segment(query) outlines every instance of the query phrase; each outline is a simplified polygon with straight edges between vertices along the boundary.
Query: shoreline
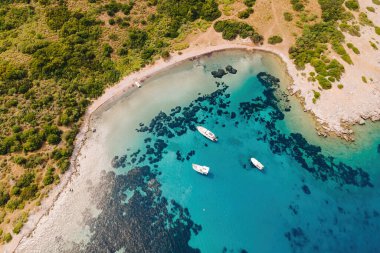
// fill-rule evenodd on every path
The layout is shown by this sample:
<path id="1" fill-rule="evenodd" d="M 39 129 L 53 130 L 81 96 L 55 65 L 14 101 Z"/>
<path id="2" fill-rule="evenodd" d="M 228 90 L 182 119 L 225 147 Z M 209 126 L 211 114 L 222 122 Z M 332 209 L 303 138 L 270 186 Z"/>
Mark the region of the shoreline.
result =
<path id="1" fill-rule="evenodd" d="M 178 65 L 188 60 L 192 60 L 204 56 L 210 55 L 215 52 L 220 52 L 230 50 L 245 50 L 269 53 L 279 58 L 284 65 L 286 73 L 290 78 L 292 83 L 288 88 L 291 95 L 295 95 L 300 101 L 303 107 L 305 107 L 305 103 L 302 95 L 293 90 L 294 83 L 299 79 L 298 72 L 291 60 L 280 51 L 268 46 L 255 46 L 233 42 L 213 46 L 196 46 L 183 50 L 181 54 L 176 53 L 167 60 L 160 59 L 144 68 L 125 77 L 116 84 L 105 89 L 104 93 L 88 107 L 85 114 L 82 119 L 80 129 L 75 140 L 73 153 L 70 159 L 70 168 L 62 177 L 60 183 L 51 190 L 48 195 L 42 202 L 41 206 L 37 207 L 31 215 L 21 231 L 10 243 L 2 246 L 5 252 L 14 252 L 23 240 L 29 237 L 34 231 L 43 217 L 47 216 L 54 206 L 57 200 L 66 192 L 68 184 L 73 180 L 75 175 L 80 174 L 81 167 L 77 164 L 83 147 L 87 140 L 88 133 L 91 131 L 91 118 L 98 110 L 129 92 L 138 89 L 135 85 L 135 81 L 143 82 L 151 77 Z M 312 114 L 318 127 L 319 122 L 318 118 L 311 109 L 306 110 Z"/>

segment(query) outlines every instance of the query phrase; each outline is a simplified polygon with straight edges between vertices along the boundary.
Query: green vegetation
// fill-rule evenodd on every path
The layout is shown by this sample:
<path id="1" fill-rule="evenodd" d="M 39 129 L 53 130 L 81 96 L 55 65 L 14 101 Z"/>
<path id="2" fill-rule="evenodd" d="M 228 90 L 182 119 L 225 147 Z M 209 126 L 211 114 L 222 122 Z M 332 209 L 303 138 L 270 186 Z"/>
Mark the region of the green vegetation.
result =
<path id="1" fill-rule="evenodd" d="M 303 11 L 305 7 L 302 0 L 291 0 L 291 5 L 292 3 L 293 10 L 298 11 Z"/>
<path id="2" fill-rule="evenodd" d="M 244 0 L 244 4 L 248 7 L 251 7 L 255 4 L 256 0 Z"/>
<path id="3" fill-rule="evenodd" d="M 341 23 L 339 26 L 339 27 L 342 32 L 346 32 L 353 36 L 361 37 L 359 36 L 361 36 L 360 31 L 360 26 L 358 25 L 350 25 L 346 23 Z"/>
<path id="4" fill-rule="evenodd" d="M 365 25 L 370 26 L 374 26 L 373 22 L 369 19 L 366 13 L 361 12 L 359 15 L 359 23 L 364 26 Z"/>
<path id="5" fill-rule="evenodd" d="M 362 80 L 364 83 L 368 83 L 367 78 L 364 76 L 362 76 Z"/>
<path id="6" fill-rule="evenodd" d="M 376 44 L 373 42 L 371 41 L 369 42 L 371 46 L 373 49 L 378 50 L 378 48 Z"/>
<path id="7" fill-rule="evenodd" d="M 377 5 L 380 5 L 380 0 L 372 0 L 373 3 Z"/>
<path id="8" fill-rule="evenodd" d="M 188 44 L 183 42 L 185 36 L 195 30 L 202 30 L 210 26 L 210 22 L 220 17 L 221 13 L 215 0 L 159 0 L 124 1 L 104 0 L 76 1 L 72 0 L 7 0 L 0 2 L 0 122 L 0 154 L 1 158 L 0 197 L 0 229 L 4 230 L 3 241 L 7 242 L 12 239 L 12 233 L 19 233 L 26 219 L 19 218 L 40 202 L 60 176 L 69 168 L 74 140 L 80 126 L 82 117 L 91 101 L 101 95 L 106 87 L 118 81 L 121 76 L 136 70 L 150 63 L 159 57 L 169 57 L 172 50 Z M 3 223 L 7 221 L 14 226 L 12 231 L 6 231 Z M 252 31 L 245 31 L 254 38 L 256 34 Z"/>
<path id="9" fill-rule="evenodd" d="M 345 3 L 345 5 L 348 9 L 356 11 L 359 10 L 360 7 L 358 1 L 356 0 L 347 0 Z"/>
<path id="10" fill-rule="evenodd" d="M 271 44 L 277 44 L 282 42 L 283 40 L 281 36 L 275 35 L 268 38 L 268 43 Z"/>
<path id="11" fill-rule="evenodd" d="M 6 233 L 5 235 L 4 233 L 3 240 L 3 241 L 7 243 L 11 241 L 12 239 L 12 235 L 10 233 Z"/>
<path id="12" fill-rule="evenodd" d="M 49 185 L 53 183 L 55 179 L 54 174 L 54 169 L 55 168 L 52 167 L 48 168 L 43 179 L 43 184 L 46 185 L 44 186 Z"/>
<path id="13" fill-rule="evenodd" d="M 13 231 L 16 235 L 17 234 L 21 231 L 21 229 L 26 222 L 27 222 L 28 218 L 28 214 L 24 212 L 24 213 L 21 214 L 20 217 L 18 217 L 15 221 Z"/>
<path id="14" fill-rule="evenodd" d="M 227 40 L 233 40 L 237 38 L 238 35 L 242 38 L 249 38 L 256 44 L 260 43 L 263 41 L 263 37 L 254 30 L 252 26 L 248 25 L 247 23 L 231 20 L 221 20 L 223 21 L 218 21 L 214 24 L 214 28 L 216 32 L 222 33 L 223 38 Z"/>
<path id="15" fill-rule="evenodd" d="M 347 47 L 351 49 L 355 54 L 360 54 L 360 50 L 357 48 L 351 43 L 347 43 Z"/>
<path id="16" fill-rule="evenodd" d="M 343 6 L 344 0 L 318 0 L 322 10 L 322 17 L 323 21 L 310 25 L 305 25 L 301 36 L 297 38 L 296 43 L 289 50 L 290 58 L 294 60 L 294 62 L 298 68 L 303 69 L 306 64 L 311 64 L 314 68 L 317 75 L 311 79 L 318 81 L 320 85 L 323 89 L 330 89 L 334 81 L 339 81 L 345 70 L 343 65 L 338 61 L 329 59 L 328 54 L 328 45 L 330 44 L 334 51 L 341 56 L 341 58 L 349 64 L 353 64 L 352 60 L 342 45 L 345 40 L 343 33 L 337 28 L 347 31 L 351 33 L 355 33 L 360 36 L 358 29 L 354 26 L 350 26 L 347 22 L 353 18 L 353 15 L 345 10 Z M 340 27 L 338 21 L 342 22 L 341 23 Z"/>
<path id="17" fill-rule="evenodd" d="M 375 13 L 375 8 L 371 6 L 368 6 L 366 9 L 371 12 Z"/>
<path id="18" fill-rule="evenodd" d="M 380 35 L 380 27 L 377 27 L 376 25 L 375 29 L 375 33 L 378 35 Z"/>
<path id="19" fill-rule="evenodd" d="M 321 94 L 319 93 L 321 92 L 315 91 L 313 89 L 314 96 L 312 100 L 314 104 L 315 104 L 318 99 L 319 99 Z"/>
<path id="20" fill-rule="evenodd" d="M 241 19 L 245 19 L 249 18 L 249 16 L 255 11 L 250 7 L 249 6 L 246 10 L 242 11 L 241 10 L 238 14 L 238 17 Z"/>
<path id="21" fill-rule="evenodd" d="M 340 89 L 343 89 L 344 88 L 343 84 L 339 84 L 336 86 Z"/>
<path id="22" fill-rule="evenodd" d="M 288 21 L 289 22 L 293 20 L 293 15 L 292 14 L 288 12 L 284 12 L 284 15 L 283 13 L 285 21 Z"/>

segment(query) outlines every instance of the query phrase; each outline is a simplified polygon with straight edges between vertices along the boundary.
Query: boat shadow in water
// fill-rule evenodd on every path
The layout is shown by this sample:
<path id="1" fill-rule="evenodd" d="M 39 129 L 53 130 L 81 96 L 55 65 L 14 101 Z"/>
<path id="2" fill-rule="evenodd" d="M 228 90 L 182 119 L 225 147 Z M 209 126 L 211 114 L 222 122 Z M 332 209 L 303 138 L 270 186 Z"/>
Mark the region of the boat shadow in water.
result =
<path id="1" fill-rule="evenodd" d="M 215 174 L 211 172 L 210 171 L 207 175 L 203 175 L 206 177 L 211 179 L 215 178 Z"/>

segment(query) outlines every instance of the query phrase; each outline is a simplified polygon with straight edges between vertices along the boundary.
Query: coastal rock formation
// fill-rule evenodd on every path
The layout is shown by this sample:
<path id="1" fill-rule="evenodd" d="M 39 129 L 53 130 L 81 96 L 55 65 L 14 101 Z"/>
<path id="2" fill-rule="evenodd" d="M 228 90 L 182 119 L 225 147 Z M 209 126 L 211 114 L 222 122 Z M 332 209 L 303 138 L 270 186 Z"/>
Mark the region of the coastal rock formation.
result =
<path id="1" fill-rule="evenodd" d="M 214 78 L 222 78 L 223 76 L 227 74 L 227 72 L 223 69 L 219 69 L 216 71 L 212 71 L 211 74 L 212 74 Z"/>
<path id="2" fill-rule="evenodd" d="M 232 67 L 231 65 L 227 65 L 226 68 L 226 70 L 228 73 L 235 74 L 237 73 L 237 70 Z"/>
<path id="3" fill-rule="evenodd" d="M 111 162 L 111 166 L 114 168 L 125 167 L 125 163 L 127 158 L 127 155 L 124 155 L 120 157 L 119 156 L 115 156 L 112 160 Z"/>

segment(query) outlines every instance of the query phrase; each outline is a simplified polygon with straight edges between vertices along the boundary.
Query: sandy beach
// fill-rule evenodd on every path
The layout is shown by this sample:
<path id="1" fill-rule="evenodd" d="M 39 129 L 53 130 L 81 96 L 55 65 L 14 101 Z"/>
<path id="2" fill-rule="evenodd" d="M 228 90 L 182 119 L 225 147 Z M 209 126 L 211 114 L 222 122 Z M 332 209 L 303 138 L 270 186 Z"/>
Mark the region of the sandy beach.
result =
<path id="1" fill-rule="evenodd" d="M 208 31 L 190 44 L 189 48 L 182 51 L 181 54 L 175 53 L 166 61 L 161 59 L 139 71 L 124 78 L 117 84 L 107 89 L 101 97 L 93 102 L 84 116 L 82 126 L 76 139 L 74 152 L 71 161 L 71 168 L 61 179 L 61 181 L 30 217 L 19 235 L 15 236 L 10 243 L 2 246 L 2 252 L 27 252 L 27 240 L 42 240 L 34 235 L 34 231 L 37 226 L 44 228 L 46 234 L 53 233 L 61 228 L 54 227 L 54 222 L 59 216 L 50 216 L 52 209 L 56 215 L 58 210 L 69 210 L 73 224 L 78 216 L 75 209 L 70 209 L 67 203 L 71 201 L 79 201 L 86 194 L 91 197 L 85 190 L 89 185 L 97 183 L 101 177 L 101 173 L 91 171 L 91 163 L 98 162 L 108 163 L 110 161 L 91 161 L 87 155 L 97 153 L 96 140 L 101 137 L 101 132 L 94 132 L 91 126 L 91 117 L 103 104 L 116 100 L 124 93 L 138 89 L 134 82 L 138 81 L 144 86 L 144 80 L 164 70 L 189 59 L 217 51 L 232 49 L 261 50 L 278 55 L 286 65 L 289 74 L 293 80 L 293 84 L 289 89 L 292 94 L 297 94 L 303 102 L 306 110 L 313 114 L 320 125 L 316 126 L 321 135 L 331 132 L 347 139 L 351 138 L 352 131 L 347 127 L 356 123 L 364 124 L 363 120 L 369 119 L 374 121 L 380 119 L 379 65 L 375 62 L 380 59 L 380 54 L 363 54 L 362 61 L 367 63 L 363 65 L 346 66 L 346 72 L 341 82 L 344 84 L 344 89 L 340 90 L 335 87 L 329 91 L 321 91 L 321 98 L 315 105 L 312 101 L 313 91 L 318 88 L 308 82 L 306 73 L 308 69 L 302 72 L 298 71 L 288 57 L 286 47 L 277 47 L 269 45 L 259 46 L 253 46 L 249 41 L 239 40 L 232 42 L 227 42 L 221 39 L 220 35 Z M 359 83 L 365 69 L 365 76 L 372 76 L 374 80 L 367 84 Z M 91 135 L 91 141 L 87 140 Z M 85 147 L 86 152 L 82 152 Z"/>

